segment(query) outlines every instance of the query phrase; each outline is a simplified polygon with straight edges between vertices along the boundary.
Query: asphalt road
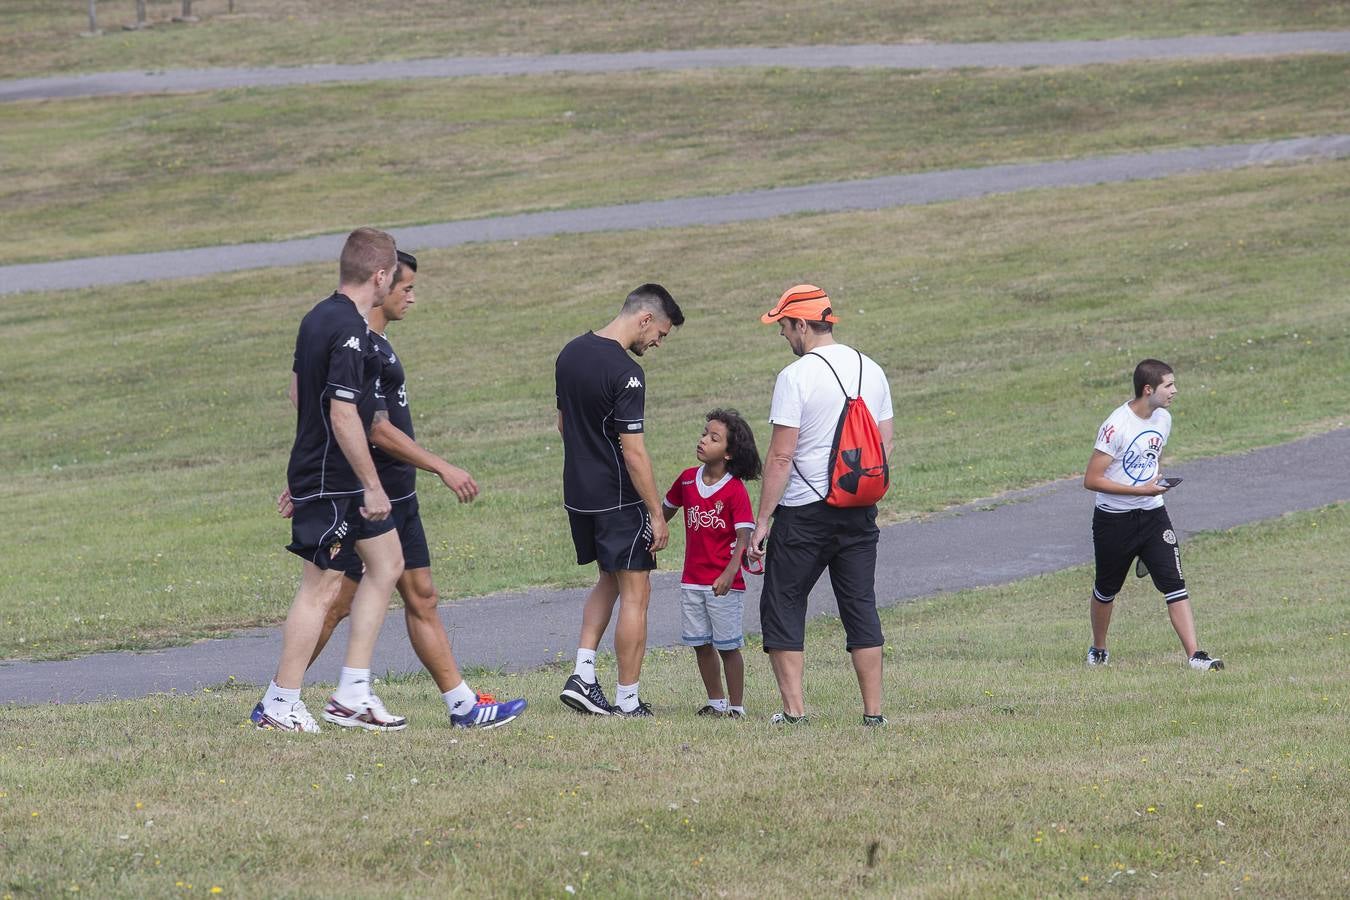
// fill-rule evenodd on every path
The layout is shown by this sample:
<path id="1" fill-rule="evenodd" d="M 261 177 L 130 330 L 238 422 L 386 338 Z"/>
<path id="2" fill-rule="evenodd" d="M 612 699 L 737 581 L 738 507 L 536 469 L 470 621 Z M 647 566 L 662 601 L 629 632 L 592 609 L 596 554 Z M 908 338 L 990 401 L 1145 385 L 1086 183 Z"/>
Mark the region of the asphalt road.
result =
<path id="1" fill-rule="evenodd" d="M 224 89 L 435 78 L 758 67 L 934 69 L 1084 65 L 1184 58 L 1256 57 L 1315 52 L 1350 53 L 1350 31 L 1310 31 L 1145 39 L 1125 38 L 1089 41 L 755 47 L 617 53 L 458 57 L 367 63 L 254 68 L 178 69 L 155 71 L 129 71 L 0 80 L 0 102 L 147 93 L 194 92 Z"/>
<path id="2" fill-rule="evenodd" d="M 1335 159 L 1350 156 L 1350 134 L 1136 153 L 1038 163 L 1000 165 L 752 191 L 717 196 L 693 197 L 476 219 L 393 229 L 400 245 L 419 251 L 479 242 L 525 239 L 560 234 L 697 226 L 766 219 L 793 214 L 883 209 L 1034 189 L 1080 186 L 1158 178 L 1182 173 L 1230 170 L 1249 166 L 1306 159 Z M 335 260 L 347 235 L 343 233 L 291 240 L 0 266 L 0 295 L 37 291 L 51 291 L 186 277 Z"/>
<path id="3" fill-rule="evenodd" d="M 989 500 L 976 501 L 928 520 L 891 525 L 882 531 L 877 578 L 879 604 L 890 605 L 940 592 L 1004 583 L 1089 562 L 1092 556 L 1090 529 L 1092 499 L 1077 480 L 1067 480 Z M 1187 481 L 1166 497 L 1171 517 L 1182 535 L 1222 529 L 1350 499 L 1350 427 L 1326 434 L 1248 453 L 1199 460 L 1167 469 Z M 229 680 L 266 685 L 280 656 L 280 629 L 249 630 L 238 636 L 149 653 L 107 653 L 69 661 L 0 663 L 0 704 L 64 703 L 139 697 L 158 692 L 193 691 Z M 523 670 L 573 656 L 585 589 L 506 593 L 447 604 L 441 607 L 460 664 Z M 676 645 L 679 641 L 678 571 L 656 574 L 649 616 L 650 646 Z M 390 612 L 375 653 L 376 671 L 415 672 L 422 668 L 410 648 L 400 613 Z M 315 680 L 335 680 L 345 643 L 344 624 L 314 668 Z M 810 597 L 812 616 L 834 611 L 827 577 Z M 747 598 L 746 631 L 758 632 L 758 578 L 751 578 Z M 1205 584 L 1191 584 L 1201 623 L 1213 621 L 1204 610 L 1222 599 L 1207 596 Z M 558 509 L 558 540 L 568 540 L 564 512 Z M 1090 575 L 1084 574 L 1084 603 L 1090 591 Z M 678 568 L 679 560 L 665 558 L 662 565 Z M 904 491 L 902 477 L 891 489 Z"/>

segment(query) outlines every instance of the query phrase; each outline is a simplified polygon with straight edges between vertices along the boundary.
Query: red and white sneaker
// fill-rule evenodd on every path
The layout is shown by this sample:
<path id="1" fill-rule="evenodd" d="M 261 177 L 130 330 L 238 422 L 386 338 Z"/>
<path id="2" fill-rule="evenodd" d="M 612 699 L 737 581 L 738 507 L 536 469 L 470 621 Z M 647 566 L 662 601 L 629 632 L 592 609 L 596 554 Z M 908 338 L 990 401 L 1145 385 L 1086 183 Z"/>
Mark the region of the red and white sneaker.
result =
<path id="1" fill-rule="evenodd" d="M 406 718 L 390 714 L 378 697 L 372 693 L 361 703 L 351 707 L 338 702 L 335 696 L 329 698 L 322 715 L 324 720 L 344 727 L 359 727 L 367 730 L 386 731 L 396 731 L 404 729 L 408 723 Z"/>

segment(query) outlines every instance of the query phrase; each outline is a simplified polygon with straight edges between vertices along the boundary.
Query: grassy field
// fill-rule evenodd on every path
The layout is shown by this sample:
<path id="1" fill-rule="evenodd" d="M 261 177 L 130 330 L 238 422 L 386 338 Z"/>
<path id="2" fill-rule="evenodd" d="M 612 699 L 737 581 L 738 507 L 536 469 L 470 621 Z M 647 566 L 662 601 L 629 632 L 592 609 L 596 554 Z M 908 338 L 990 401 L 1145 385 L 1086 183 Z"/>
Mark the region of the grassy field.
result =
<path id="1" fill-rule="evenodd" d="M 1265 445 L 1343 424 L 1350 379 L 1350 304 L 1338 234 L 1350 194 L 1350 162 L 1262 169 L 849 215 L 811 216 L 716 228 L 566 237 L 425 253 L 418 308 L 390 334 L 408 365 L 419 438 L 474 471 L 485 490 L 480 502 L 461 508 L 423 479 L 423 503 L 439 583 L 447 598 L 533 584 L 578 584 L 590 575 L 572 563 L 559 498 L 560 453 L 552 406 L 552 359 L 568 337 L 603 324 L 632 285 L 653 278 L 669 285 L 688 313 L 688 324 L 644 363 L 649 375 L 649 435 L 659 481 L 689 465 L 705 409 L 731 401 L 746 413 L 763 439 L 773 376 L 791 358 L 783 342 L 756 319 L 783 287 L 808 278 L 830 288 L 842 317 L 839 335 L 876 357 L 891 377 L 896 406 L 897 482 L 882 511 L 889 521 L 1081 471 L 1100 419 L 1129 392 L 1128 375 L 1138 358 L 1156 355 L 1176 365 L 1181 388 L 1171 449 L 1178 460 Z M 294 588 L 295 562 L 280 549 L 289 532 L 272 510 L 293 428 L 284 392 L 295 323 L 333 283 L 330 265 L 9 299 L 0 308 L 8 348 L 0 378 L 0 497 L 15 514 L 0 536 L 0 557 L 11 561 L 0 596 L 0 657 L 46 657 L 116 647 L 145 647 L 281 618 Z M 679 564 L 678 542 L 662 566 Z"/>
<path id="2" fill-rule="evenodd" d="M 1343 28 L 1350 24 L 1350 5 L 1341 0 L 1147 0 L 1126 4 L 1103 0 L 1017 0 L 995 4 L 979 0 L 909 0 L 903 4 L 874 0 L 826 4 L 800 0 L 745 0 L 732 4 L 703 0 L 672 4 L 592 0 L 546 3 L 507 0 L 488 4 L 457 0 L 386 0 L 375 11 L 361 0 L 236 0 L 232 16 L 225 0 L 195 0 L 193 10 L 202 20 L 189 26 L 168 23 L 180 10 L 179 0 L 147 0 L 148 20 L 156 26 L 136 33 L 119 30 L 135 20 L 131 0 L 98 3 L 102 38 L 81 38 L 88 27 L 87 4 L 79 0 L 0 0 L 0 78 L 65 72 L 180 67 L 306 64 L 513 53 L 601 52 L 722 46 L 933 41 L 999 41 Z"/>
<path id="3" fill-rule="evenodd" d="M 462 80 L 217 92 L 183 97 L 112 98 L 0 105 L 0 264 L 283 238 L 346 230 L 372 221 L 391 226 L 992 164 L 1347 131 L 1350 127 L 1344 99 L 1350 64 L 1344 55 L 1261 61 L 1134 65 L 1065 70 L 975 70 L 952 73 L 749 71 Z M 373 111 L 363 128 L 354 128 L 348 112 L 357 107 Z"/>
<path id="4" fill-rule="evenodd" d="M 527 696 L 534 704 L 520 722 L 496 733 L 453 732 L 429 680 L 415 677 L 380 686 L 385 701 L 412 717 L 410 730 L 397 735 L 259 733 L 242 723 L 257 694 L 247 687 L 102 705 L 6 709 L 0 726 L 0 896 L 470 896 L 821 896 L 1055 896 L 1112 890 L 1138 896 L 1343 897 L 1350 868 L 1348 681 L 1350 659 L 1341 550 L 1350 539 L 1350 508 L 1343 505 L 1194 540 L 1184 550 L 1203 643 L 1229 662 L 1224 673 L 1204 675 L 1186 670 L 1158 596 L 1144 582 L 1129 585 L 1118 602 L 1110 670 L 1085 671 L 1087 568 L 1005 586 L 921 600 L 886 612 L 888 730 L 864 731 L 837 621 L 818 622 L 809 634 L 806 681 L 811 725 L 785 732 L 766 723 L 777 699 L 763 653 L 747 650 L 747 721 L 708 721 L 692 715 L 702 696 L 688 651 L 653 652 L 643 670 L 643 690 L 661 718 L 644 722 L 582 720 L 555 702 L 562 669 L 477 680 L 481 686 Z"/>

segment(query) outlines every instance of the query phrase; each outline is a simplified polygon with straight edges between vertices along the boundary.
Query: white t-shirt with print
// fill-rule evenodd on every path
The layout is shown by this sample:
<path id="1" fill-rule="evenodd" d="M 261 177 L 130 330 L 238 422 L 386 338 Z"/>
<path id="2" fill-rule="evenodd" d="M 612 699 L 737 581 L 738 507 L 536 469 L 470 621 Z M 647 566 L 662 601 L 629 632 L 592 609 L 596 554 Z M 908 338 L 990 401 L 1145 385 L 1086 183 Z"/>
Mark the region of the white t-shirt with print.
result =
<path id="1" fill-rule="evenodd" d="M 817 502 L 827 493 L 829 485 L 829 457 L 837 424 L 846 401 L 839 381 L 851 396 L 857 396 L 859 377 L 859 352 L 846 345 L 836 343 L 817 348 L 814 352 L 825 359 L 807 354 L 782 370 L 777 377 L 770 412 L 770 423 L 800 429 L 788 483 L 780 504 L 791 507 Z M 878 424 L 894 418 L 889 384 L 881 368 L 866 355 L 862 355 L 862 397 Z M 830 371 L 832 365 L 839 379 Z"/>
<path id="2" fill-rule="evenodd" d="M 1162 452 L 1170 434 L 1171 416 L 1167 409 L 1157 408 L 1148 419 L 1139 418 L 1126 402 L 1111 413 L 1099 430 L 1094 449 L 1110 455 L 1112 459 L 1105 472 L 1106 478 L 1123 485 L 1139 485 L 1153 480 L 1158 474 Z M 1138 496 L 1096 492 L 1095 506 L 1108 511 L 1127 511 L 1135 509 L 1153 509 L 1164 505 L 1162 495 Z"/>

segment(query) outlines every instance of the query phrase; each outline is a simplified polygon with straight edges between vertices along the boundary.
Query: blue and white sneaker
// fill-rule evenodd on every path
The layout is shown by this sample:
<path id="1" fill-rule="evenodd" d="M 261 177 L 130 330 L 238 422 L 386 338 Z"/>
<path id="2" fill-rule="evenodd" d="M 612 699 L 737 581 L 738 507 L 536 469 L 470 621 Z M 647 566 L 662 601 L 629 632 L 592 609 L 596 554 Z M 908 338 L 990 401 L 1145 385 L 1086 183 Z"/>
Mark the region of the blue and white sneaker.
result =
<path id="1" fill-rule="evenodd" d="M 527 702 L 522 698 L 499 702 L 490 694 L 479 693 L 477 703 L 467 712 L 461 715 L 450 715 L 451 722 L 456 727 L 490 729 L 508 724 L 520 715 L 526 708 Z"/>
<path id="2" fill-rule="evenodd" d="M 297 701 L 283 714 L 269 714 L 261 700 L 251 712 L 250 719 L 258 729 L 310 733 L 320 733 L 320 728 L 308 710 L 303 701 Z"/>
<path id="3" fill-rule="evenodd" d="M 1109 652 L 1105 649 L 1093 646 L 1087 651 L 1086 664 L 1089 667 L 1109 666 Z"/>

